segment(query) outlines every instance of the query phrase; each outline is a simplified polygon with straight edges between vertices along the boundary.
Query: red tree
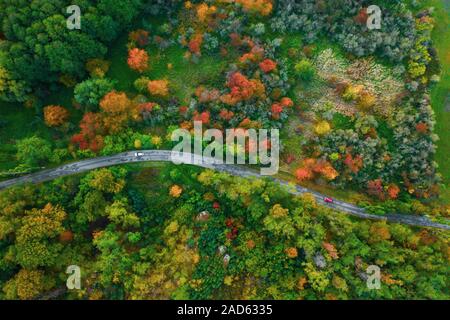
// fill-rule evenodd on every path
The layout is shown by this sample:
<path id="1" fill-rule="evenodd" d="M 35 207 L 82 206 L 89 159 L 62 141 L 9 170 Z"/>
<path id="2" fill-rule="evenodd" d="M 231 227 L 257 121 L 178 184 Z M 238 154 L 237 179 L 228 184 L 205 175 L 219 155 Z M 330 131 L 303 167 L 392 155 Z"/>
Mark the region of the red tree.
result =
<path id="1" fill-rule="evenodd" d="M 189 42 L 188 46 L 191 53 L 199 55 L 201 54 L 201 46 L 203 41 L 203 37 L 202 34 L 196 34 Z"/>
<path id="2" fill-rule="evenodd" d="M 138 44 L 138 46 L 142 47 L 146 46 L 149 42 L 149 32 L 141 29 L 140 29 L 130 32 L 129 37 L 130 41 L 132 41 Z"/>
<path id="3" fill-rule="evenodd" d="M 424 134 L 428 132 L 428 126 L 427 124 L 423 122 L 418 122 L 420 123 L 417 123 L 415 127 L 417 132 L 422 133 L 420 134 Z"/>
<path id="4" fill-rule="evenodd" d="M 390 199 L 395 199 L 397 198 L 399 193 L 400 193 L 400 188 L 395 184 L 390 184 L 388 187 L 387 192 Z"/>
<path id="5" fill-rule="evenodd" d="M 354 157 L 350 154 L 347 154 L 345 160 L 344 159 L 344 164 L 348 166 L 351 171 L 356 174 L 363 166 L 363 160 L 361 156 L 357 155 L 357 156 L 353 158 Z"/>
<path id="6" fill-rule="evenodd" d="M 378 197 L 380 200 L 384 200 L 385 198 L 385 196 L 381 179 L 376 179 L 374 180 L 368 181 L 367 186 L 368 190 L 368 194 Z"/>
<path id="7" fill-rule="evenodd" d="M 103 146 L 103 139 L 101 135 L 103 134 L 102 118 L 100 114 L 96 113 L 89 112 L 84 115 L 79 125 L 81 132 L 73 136 L 71 140 L 72 144 L 78 145 L 81 150 L 89 149 L 94 152 L 100 151 Z"/>
<path id="8" fill-rule="evenodd" d="M 363 8 L 359 11 L 358 15 L 354 17 L 355 22 L 360 23 L 358 24 L 364 25 L 366 24 L 368 19 L 367 8 Z"/>
<path id="9" fill-rule="evenodd" d="M 239 102 L 243 100 L 248 100 L 256 96 L 262 96 L 265 92 L 265 88 L 263 84 L 259 80 L 253 79 L 250 80 L 245 76 L 239 72 L 235 72 L 229 76 L 227 83 L 227 87 L 230 88 L 230 93 L 225 95 L 221 97 L 222 102 L 230 105 L 234 105 Z"/>
<path id="10" fill-rule="evenodd" d="M 303 181 L 312 179 L 313 177 L 313 173 L 310 169 L 306 167 L 302 167 L 302 168 L 297 169 L 295 173 L 296 177 L 299 181 Z"/>
<path id="11" fill-rule="evenodd" d="M 268 73 L 276 69 L 277 65 L 277 63 L 272 60 L 268 59 L 264 59 L 259 65 L 260 68 L 263 72 Z"/>
<path id="12" fill-rule="evenodd" d="M 194 110 L 193 121 L 201 121 L 203 125 L 204 124 L 209 124 L 210 120 L 210 113 L 209 111 L 205 111 L 199 114 L 196 110 L 195 112 Z"/>

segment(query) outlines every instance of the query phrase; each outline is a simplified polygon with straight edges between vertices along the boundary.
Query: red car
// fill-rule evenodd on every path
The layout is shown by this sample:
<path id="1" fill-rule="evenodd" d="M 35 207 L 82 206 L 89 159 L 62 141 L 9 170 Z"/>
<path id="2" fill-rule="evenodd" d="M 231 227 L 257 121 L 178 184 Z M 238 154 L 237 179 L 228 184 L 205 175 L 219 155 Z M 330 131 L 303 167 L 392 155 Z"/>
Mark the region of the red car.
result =
<path id="1" fill-rule="evenodd" d="M 326 203 L 333 203 L 334 201 L 332 198 L 326 197 L 324 199 L 325 204 Z"/>

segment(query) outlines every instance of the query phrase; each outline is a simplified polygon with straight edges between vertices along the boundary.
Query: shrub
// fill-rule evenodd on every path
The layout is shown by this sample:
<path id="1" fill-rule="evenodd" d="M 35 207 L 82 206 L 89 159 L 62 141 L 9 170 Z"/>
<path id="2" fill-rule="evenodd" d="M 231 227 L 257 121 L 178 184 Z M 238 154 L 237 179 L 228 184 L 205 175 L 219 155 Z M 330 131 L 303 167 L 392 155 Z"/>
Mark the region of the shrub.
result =
<path id="1" fill-rule="evenodd" d="M 372 94 L 365 92 L 364 92 L 359 96 L 358 101 L 358 107 L 363 110 L 368 110 L 374 106 L 376 102 L 376 98 Z"/>
<path id="2" fill-rule="evenodd" d="M 135 87 L 137 91 L 142 92 L 146 91 L 148 87 L 148 84 L 150 80 L 148 77 L 140 77 L 134 81 L 134 87 Z"/>
<path id="3" fill-rule="evenodd" d="M 315 74 L 315 70 L 312 64 L 309 60 L 304 59 L 297 63 L 294 68 L 295 70 L 296 76 L 302 80 L 307 81 L 311 81 Z"/>
<path id="4" fill-rule="evenodd" d="M 89 73 L 91 77 L 94 77 L 103 78 L 104 76 L 108 71 L 110 66 L 110 62 L 106 60 L 95 58 L 96 59 L 91 59 L 86 62 L 86 69 Z"/>
<path id="5" fill-rule="evenodd" d="M 331 131 L 331 127 L 329 123 L 326 121 L 319 121 L 321 122 L 317 123 L 314 129 L 315 129 L 316 134 L 321 135 L 319 136 L 325 135 Z"/>

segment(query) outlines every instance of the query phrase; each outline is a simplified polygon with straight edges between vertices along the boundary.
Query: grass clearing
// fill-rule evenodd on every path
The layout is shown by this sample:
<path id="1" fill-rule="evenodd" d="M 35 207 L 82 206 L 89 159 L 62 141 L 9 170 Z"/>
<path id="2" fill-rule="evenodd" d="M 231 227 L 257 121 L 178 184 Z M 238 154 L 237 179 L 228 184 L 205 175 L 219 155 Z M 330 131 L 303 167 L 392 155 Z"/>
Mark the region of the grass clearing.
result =
<path id="1" fill-rule="evenodd" d="M 169 85 L 175 96 L 185 103 L 189 102 L 191 96 L 199 85 L 206 84 L 212 87 L 222 87 L 226 80 L 223 73 L 229 63 L 217 54 L 207 55 L 200 56 L 199 62 L 195 64 L 183 58 L 186 49 L 177 46 L 173 46 L 162 52 L 153 46 L 149 52 L 151 69 L 146 75 L 151 79 L 167 79 L 170 83 Z"/>
<path id="2" fill-rule="evenodd" d="M 135 91 L 133 84 L 135 80 L 139 77 L 138 73 L 130 69 L 127 63 L 127 59 L 128 53 L 127 49 L 126 44 L 128 40 L 128 34 L 126 33 L 119 37 L 115 44 L 111 47 L 109 52 L 108 59 L 111 63 L 110 68 L 106 76 L 107 77 L 116 81 L 117 82 L 116 86 L 116 90 L 129 92 Z"/>
<path id="3" fill-rule="evenodd" d="M 149 70 L 141 74 L 135 71 L 131 70 L 127 63 L 128 50 L 127 46 L 128 38 L 128 34 L 124 33 L 116 42 L 110 50 L 108 58 L 111 62 L 111 67 L 107 74 L 108 77 L 117 81 L 116 90 L 124 91 L 128 93 L 135 92 L 134 81 L 143 75 L 153 80 L 166 79 L 170 81 L 169 86 L 173 95 L 181 101 L 188 104 L 191 96 L 199 85 L 206 84 L 220 88 L 226 81 L 223 74 L 228 64 L 232 60 L 234 52 L 231 52 L 227 58 L 222 57 L 217 53 L 212 54 L 204 53 L 199 59 L 198 63 L 194 63 L 184 58 L 184 55 L 188 50 L 177 44 L 172 45 L 164 50 L 159 49 L 157 45 L 153 44 L 149 45 L 146 49 L 149 55 Z M 145 26 L 150 28 L 150 35 L 154 32 L 163 21 L 155 20 Z M 135 28 L 140 27 L 136 24 Z"/>
<path id="4" fill-rule="evenodd" d="M 146 76 L 152 80 L 165 79 L 169 80 L 169 84 L 174 96 L 185 103 L 189 102 L 191 96 L 199 85 L 206 84 L 213 86 L 221 87 L 225 81 L 223 74 L 228 63 L 226 60 L 216 55 L 205 55 L 200 58 L 197 64 L 188 61 L 182 57 L 187 50 L 177 46 L 173 46 L 163 51 L 159 51 L 157 47 L 153 46 L 149 49 L 150 66 L 150 70 L 141 75 Z M 110 59 L 112 63 L 107 75 L 108 77 L 117 81 L 116 88 L 121 91 L 132 92 L 136 92 L 134 85 L 134 81 L 140 77 L 140 74 L 130 69 L 126 60 L 127 52 L 126 45 L 127 37 L 125 34 L 118 42 L 111 51 Z"/>
<path id="5" fill-rule="evenodd" d="M 43 122 L 42 118 L 35 114 L 34 110 L 29 110 L 20 104 L 10 103 L 2 103 L 0 106 L 0 117 L 1 121 L 0 126 L 0 171 L 5 171 L 9 169 L 12 169 L 18 164 L 15 156 L 16 152 L 16 148 L 15 146 L 16 140 L 35 135 L 52 141 L 50 132 Z"/>
<path id="6" fill-rule="evenodd" d="M 340 129 L 345 130 L 354 128 L 353 127 L 353 120 L 351 117 L 343 115 L 343 114 L 337 112 L 333 115 L 332 124 L 334 129 L 336 130 Z"/>
<path id="7" fill-rule="evenodd" d="M 450 21 L 449 17 L 450 13 L 450 7 L 444 7 L 443 1 L 427 1 L 439 9 L 436 13 L 436 27 L 433 33 L 434 44 L 438 52 L 442 70 L 441 81 L 432 89 L 431 94 L 432 103 L 436 116 L 437 122 L 435 132 L 439 135 L 440 139 L 437 144 L 438 148 L 436 156 L 437 161 L 444 179 L 444 183 L 450 185 L 450 164 L 449 160 L 450 144 L 450 59 L 450 28 L 449 30 Z M 450 201 L 450 197 L 447 199 Z"/>
<path id="8" fill-rule="evenodd" d="M 0 102 L 0 171 L 6 171 L 17 166 L 17 161 L 15 155 L 17 151 L 15 145 L 17 140 L 29 137 L 35 135 L 51 142 L 55 142 L 54 131 L 46 126 L 44 122 L 44 118 L 42 112 L 38 112 L 34 109 L 28 109 L 20 103 L 10 103 Z M 78 123 L 82 116 L 82 112 L 72 107 L 73 88 L 64 88 L 55 93 L 50 96 L 43 102 L 43 106 L 52 105 L 60 105 L 66 108 L 70 114 L 70 121 L 74 123 Z"/>

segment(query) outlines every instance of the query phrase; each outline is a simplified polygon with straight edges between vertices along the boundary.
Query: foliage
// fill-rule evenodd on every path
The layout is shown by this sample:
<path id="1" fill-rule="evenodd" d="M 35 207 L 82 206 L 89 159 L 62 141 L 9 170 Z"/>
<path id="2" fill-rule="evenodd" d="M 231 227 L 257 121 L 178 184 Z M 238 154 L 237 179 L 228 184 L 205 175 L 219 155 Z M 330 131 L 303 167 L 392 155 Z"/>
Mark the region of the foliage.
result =
<path id="1" fill-rule="evenodd" d="M 21 269 L 14 278 L 10 280 L 6 283 L 4 288 L 5 294 L 6 299 L 16 299 L 27 300 L 35 298 L 47 288 L 48 290 L 49 284 L 45 282 L 44 275 L 43 271 L 33 270 Z"/>
<path id="2" fill-rule="evenodd" d="M 98 106 L 101 100 L 107 93 L 111 92 L 114 88 L 114 81 L 107 79 L 88 79 L 76 85 L 74 92 L 74 97 L 77 102 L 83 106 L 88 108 L 94 110 L 93 108 Z"/>
<path id="3" fill-rule="evenodd" d="M 148 82 L 147 87 L 150 94 L 154 96 L 165 97 L 169 96 L 169 81 L 167 80 L 154 80 Z"/>
<path id="4" fill-rule="evenodd" d="M 45 87 L 56 83 L 60 75 L 69 75 L 79 79 L 84 76 L 84 65 L 88 60 L 101 57 L 107 52 L 107 45 L 135 18 L 142 3 L 140 0 L 126 1 L 121 0 L 113 5 L 112 0 L 90 1 L 84 1 L 83 8 L 86 13 L 83 17 L 83 28 L 77 32 L 70 31 L 66 25 L 66 18 L 61 13 L 61 8 L 67 7 L 66 1 L 19 1 L 5 4 L 0 14 L 2 33 L 6 38 L 0 51 L 0 70 L 4 70 L 0 75 L 0 79 L 5 79 L 0 99 L 10 101 L 24 101 L 32 90 L 42 96 Z"/>
<path id="5" fill-rule="evenodd" d="M 137 119 L 137 111 L 134 104 L 132 102 L 127 96 L 125 92 L 110 91 L 112 92 L 107 93 L 100 102 L 100 107 L 103 112 L 102 117 L 102 123 L 104 127 L 108 132 L 112 133 L 116 133 L 120 131 L 131 118 Z"/>
<path id="6" fill-rule="evenodd" d="M 323 0 L 144 1 L 83 0 L 82 30 L 67 30 L 63 0 L 6 1 L 0 17 L 0 100 L 23 102 L 24 106 L 12 105 L 12 116 L 2 104 L 1 111 L 6 120 L 0 122 L 2 163 L 14 168 L 14 151 L 20 165 L 5 174 L 29 172 L 67 159 L 106 156 L 137 149 L 171 149 L 170 133 L 179 128 L 193 130 L 193 121 L 201 121 L 204 127 L 223 131 L 232 127 L 239 136 L 251 129 L 282 129 L 282 169 L 293 170 L 298 182 L 331 195 L 344 195 L 372 214 L 397 213 L 424 215 L 445 220 L 449 208 L 435 200 L 441 183 L 437 165 L 433 161 L 437 139 L 428 90 L 438 79 L 440 66 L 430 37 L 435 23 L 430 9 L 413 14 L 401 1 L 374 1 L 383 11 L 382 30 L 367 30 L 367 0 Z M 0 191 L 0 299 L 34 299 L 65 285 L 67 265 L 83 265 L 82 291 L 61 294 L 70 299 L 448 299 L 448 235 L 438 230 L 411 228 L 405 225 L 355 219 L 320 205 L 311 194 L 293 196 L 269 179 L 248 179 L 188 166 L 143 163 L 101 169 L 33 186 L 27 185 Z M 381 266 L 381 290 L 367 290 L 367 265 Z M 256 147 L 249 142 L 240 151 Z M 111 43 L 110 60 L 104 58 Z M 363 191 L 374 198 L 358 194 L 353 191 Z M 118 43 L 112 41 L 125 30 Z M 269 149 L 268 140 L 260 143 Z"/>
<path id="7" fill-rule="evenodd" d="M 70 298 L 139 299 L 177 298 L 192 299 L 204 298 L 221 299 L 233 298 L 254 299 L 329 299 L 333 294 L 337 299 L 447 298 L 445 282 L 448 240 L 445 233 L 423 229 L 419 230 L 402 225 L 353 219 L 317 204 L 311 195 L 289 196 L 284 188 L 267 181 L 235 177 L 211 171 L 185 170 L 177 166 L 166 166 L 149 182 L 146 171 L 132 169 L 130 176 L 125 168 L 99 169 L 80 178 L 71 178 L 42 186 L 8 190 L 0 194 L 0 239 L 8 239 L 9 253 L 1 257 L 0 270 L 15 265 L 21 267 L 5 274 L 7 281 L 2 284 L 5 299 L 32 299 L 58 285 L 58 274 L 64 279 L 67 261 L 83 261 L 83 289 L 78 296 L 66 294 Z M 380 265 L 382 275 L 382 290 L 367 290 L 365 269 L 370 264 Z M 54 193 L 69 208 L 66 212 L 59 206 L 48 204 L 36 207 L 36 201 L 44 203 L 52 198 Z M 177 198 L 171 197 L 167 191 L 175 185 L 185 190 Z M 208 218 L 198 219 L 200 213 L 206 210 Z M 433 280 L 433 287 L 426 285 Z"/>
<path id="8" fill-rule="evenodd" d="M 147 52 L 144 50 L 136 48 L 134 48 L 128 51 L 128 58 L 127 62 L 131 69 L 132 69 L 141 73 L 145 71 L 148 67 L 149 58 Z"/>
<path id="9" fill-rule="evenodd" d="M 17 142 L 17 158 L 20 162 L 29 166 L 33 167 L 44 164 L 51 156 L 52 151 L 51 144 L 46 140 L 35 136 L 23 139 Z"/>
<path id="10" fill-rule="evenodd" d="M 25 268 L 35 268 L 41 266 L 50 266 L 55 264 L 57 255 L 62 246 L 58 244 L 53 244 L 49 243 L 49 239 L 57 237 L 63 230 L 62 221 L 66 218 L 66 213 L 59 207 L 54 207 L 49 203 L 42 209 L 34 209 L 30 211 L 26 211 L 20 227 L 17 231 L 16 238 L 16 258 L 18 263 Z"/>
<path id="11" fill-rule="evenodd" d="M 51 127 L 55 127 L 63 125 L 68 120 L 69 116 L 69 112 L 64 108 L 60 106 L 48 106 L 44 108 L 44 117 L 46 125 Z"/>
<path id="12" fill-rule="evenodd" d="M 85 113 L 79 125 L 81 132 L 75 135 L 71 138 L 71 143 L 79 146 L 80 150 L 86 150 L 88 149 L 94 152 L 98 152 L 103 146 L 103 139 L 102 135 L 104 130 L 100 114 L 96 113 L 89 112 Z"/>
<path id="13" fill-rule="evenodd" d="M 383 1 L 378 3 L 383 13 L 382 18 L 382 30 L 368 30 L 367 25 L 360 22 L 365 19 L 361 17 L 361 10 L 367 8 L 371 3 L 354 0 L 350 1 L 338 0 L 333 2 L 309 0 L 303 0 L 293 3 L 288 0 L 281 0 L 277 2 L 276 14 L 272 20 L 271 25 L 274 30 L 286 33 L 301 31 L 304 35 L 304 41 L 311 43 L 315 41 L 321 36 L 328 36 L 336 42 L 341 44 L 345 50 L 359 57 L 372 54 L 377 54 L 390 60 L 398 62 L 405 58 L 414 44 L 415 31 L 413 15 L 399 2 L 390 5 Z"/>
<path id="14" fill-rule="evenodd" d="M 310 81 L 313 77 L 315 73 L 314 67 L 313 66 L 310 61 L 306 60 L 302 60 L 296 64 L 295 65 L 294 69 L 297 77 L 305 81 Z"/>

